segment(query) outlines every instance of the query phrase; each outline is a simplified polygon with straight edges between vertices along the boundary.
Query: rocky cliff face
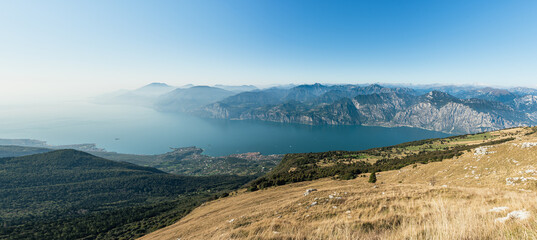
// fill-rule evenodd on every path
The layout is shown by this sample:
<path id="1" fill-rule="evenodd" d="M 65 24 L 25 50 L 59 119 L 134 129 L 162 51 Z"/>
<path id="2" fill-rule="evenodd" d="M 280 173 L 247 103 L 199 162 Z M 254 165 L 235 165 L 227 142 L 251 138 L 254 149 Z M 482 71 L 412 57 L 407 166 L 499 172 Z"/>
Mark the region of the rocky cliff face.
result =
<path id="1" fill-rule="evenodd" d="M 481 99 L 461 99 L 439 91 L 432 91 L 423 95 L 419 96 L 411 89 L 397 88 L 384 88 L 378 85 L 374 85 L 362 87 L 342 86 L 329 87 L 316 84 L 316 85 L 301 86 L 284 92 L 254 92 L 244 93 L 204 107 L 205 116 L 217 118 L 245 120 L 249 119 L 287 123 L 297 123 L 315 125 L 327 124 L 333 125 L 407 126 L 451 133 L 472 133 L 533 124 L 535 119 L 531 113 L 519 111 L 519 108 L 531 109 L 534 98 L 527 97 L 519 100 L 517 107 L 498 102 Z"/>
<path id="2" fill-rule="evenodd" d="M 537 122 L 537 95 L 528 94 L 520 97 L 513 100 L 512 106 L 518 111 L 526 113 L 527 117 L 533 121 L 533 122 Z"/>
<path id="3" fill-rule="evenodd" d="M 404 111 L 398 112 L 392 121 L 393 125 L 406 126 L 410 126 L 422 128 L 430 130 L 452 133 L 472 133 L 517 126 L 519 124 L 523 124 L 504 118 L 499 115 L 476 111 L 468 106 L 461 103 L 450 102 L 441 107 L 437 107 L 430 103 L 425 102 L 421 102 L 412 106 Z"/>
<path id="4" fill-rule="evenodd" d="M 519 98 L 514 99 L 513 102 L 513 106 L 517 109 L 522 110 L 533 111 L 537 111 L 537 95 L 526 95 Z"/>

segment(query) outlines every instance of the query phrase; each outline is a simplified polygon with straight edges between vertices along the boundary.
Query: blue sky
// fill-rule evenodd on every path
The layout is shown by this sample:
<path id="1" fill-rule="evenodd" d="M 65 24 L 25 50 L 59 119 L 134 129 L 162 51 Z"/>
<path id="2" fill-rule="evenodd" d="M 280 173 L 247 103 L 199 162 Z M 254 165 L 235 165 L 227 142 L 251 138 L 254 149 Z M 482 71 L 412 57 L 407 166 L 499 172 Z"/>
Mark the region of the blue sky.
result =
<path id="1" fill-rule="evenodd" d="M 0 94 L 18 94 L 22 88 L 43 91 L 83 89 L 88 92 L 106 91 L 119 88 L 134 88 L 150 82 L 165 82 L 176 85 L 191 83 L 198 84 L 276 84 L 321 82 L 326 83 L 372 83 L 377 82 L 427 84 L 432 83 L 455 84 L 485 84 L 505 86 L 537 86 L 537 1 L 381 1 L 287 1 L 242 0 L 128 1 L 47 1 L 0 1 L 0 80 L 3 86 Z"/>

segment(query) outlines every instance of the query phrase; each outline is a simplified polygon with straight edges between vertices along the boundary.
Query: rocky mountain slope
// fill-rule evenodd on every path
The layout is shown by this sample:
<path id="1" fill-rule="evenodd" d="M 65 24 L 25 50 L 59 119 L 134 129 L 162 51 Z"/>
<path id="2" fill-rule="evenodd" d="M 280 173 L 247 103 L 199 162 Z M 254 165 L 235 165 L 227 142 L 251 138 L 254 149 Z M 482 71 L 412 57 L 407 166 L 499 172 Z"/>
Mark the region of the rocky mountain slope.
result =
<path id="1" fill-rule="evenodd" d="M 421 95 L 413 89 L 395 87 L 389 88 L 378 85 L 361 86 L 349 85 L 339 85 L 327 86 L 319 84 L 298 86 L 290 89 L 279 89 L 275 88 L 261 91 L 244 92 L 209 105 L 204 108 L 203 116 L 216 118 L 245 120 L 249 119 L 278 122 L 317 125 L 368 125 L 392 127 L 399 126 L 408 126 L 450 133 L 472 133 L 535 124 L 534 95 L 518 96 L 505 90 L 498 90 L 487 88 L 474 91 L 459 91 L 458 95 L 464 95 L 469 98 L 459 98 L 443 92 L 434 90 Z"/>
<path id="2" fill-rule="evenodd" d="M 537 90 L 529 88 L 502 89 L 487 87 L 472 86 L 412 85 L 355 85 L 351 84 L 329 85 L 318 84 L 293 86 L 284 86 L 261 89 L 249 85 L 237 86 L 218 85 L 214 87 L 189 85 L 179 88 L 160 83 L 153 83 L 133 91 L 125 91 L 101 97 L 97 101 L 102 103 L 131 104 L 154 108 L 159 111 L 170 112 L 184 112 L 204 117 L 237 120 L 254 120 L 315 125 L 364 125 L 389 127 L 406 126 L 454 134 L 472 133 L 495 130 L 512 127 L 533 125 L 537 123 Z"/>
<path id="3" fill-rule="evenodd" d="M 246 191 L 237 191 L 229 197 L 210 202 L 198 208 L 175 224 L 145 236 L 140 239 L 259 239 L 532 239 L 537 238 L 537 204 L 534 200 L 537 196 L 537 131 L 533 128 L 515 128 L 488 133 L 422 141 L 360 152 L 335 152 L 289 155 L 282 161 L 279 174 L 287 173 L 291 176 L 298 176 L 314 166 L 318 169 L 329 169 L 337 162 L 349 165 L 359 162 L 373 164 L 391 159 L 395 162 L 404 161 L 406 156 L 426 156 L 419 161 L 393 170 L 377 172 L 377 183 L 368 183 L 369 173 L 356 173 L 357 177 L 352 180 L 341 180 L 337 175 L 312 181 L 296 182 L 252 192 Z M 442 154 L 455 149 L 457 154 L 449 156 Z"/>

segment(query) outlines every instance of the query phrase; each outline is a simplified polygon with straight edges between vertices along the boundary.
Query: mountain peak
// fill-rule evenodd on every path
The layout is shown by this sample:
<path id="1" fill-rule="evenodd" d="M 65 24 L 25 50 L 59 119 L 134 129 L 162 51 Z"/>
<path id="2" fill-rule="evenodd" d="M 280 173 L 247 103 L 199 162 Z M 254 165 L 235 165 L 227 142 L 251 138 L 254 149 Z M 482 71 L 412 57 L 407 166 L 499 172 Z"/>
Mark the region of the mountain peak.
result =
<path id="1" fill-rule="evenodd" d="M 367 87 L 372 88 L 378 88 L 379 89 L 384 88 L 384 87 L 376 83 L 374 84 L 372 84 Z"/>
<path id="2" fill-rule="evenodd" d="M 148 84 L 140 88 L 140 89 L 157 88 L 171 88 L 171 86 L 165 83 L 155 82 Z"/>
<path id="3" fill-rule="evenodd" d="M 455 99 L 455 97 L 447 93 L 441 91 L 433 90 L 425 95 L 425 97 L 432 100 L 433 99 Z"/>
<path id="4" fill-rule="evenodd" d="M 154 82 L 149 84 L 148 84 L 135 90 L 135 92 L 144 94 L 160 94 L 164 92 L 162 91 L 168 91 L 172 89 L 173 89 L 173 87 L 165 83 Z"/>
<path id="5" fill-rule="evenodd" d="M 316 84 L 306 84 L 300 85 L 295 87 L 295 89 L 317 89 L 326 87 L 326 86 L 319 83 L 314 83 Z"/>
<path id="6" fill-rule="evenodd" d="M 432 91 L 422 96 L 421 99 L 431 103 L 436 106 L 443 106 L 451 102 L 457 102 L 461 101 L 457 98 L 447 93 L 435 90 Z"/>
<path id="7" fill-rule="evenodd" d="M 160 86 L 169 87 L 169 85 L 165 83 L 158 82 L 154 82 L 147 85 L 148 86 Z"/>

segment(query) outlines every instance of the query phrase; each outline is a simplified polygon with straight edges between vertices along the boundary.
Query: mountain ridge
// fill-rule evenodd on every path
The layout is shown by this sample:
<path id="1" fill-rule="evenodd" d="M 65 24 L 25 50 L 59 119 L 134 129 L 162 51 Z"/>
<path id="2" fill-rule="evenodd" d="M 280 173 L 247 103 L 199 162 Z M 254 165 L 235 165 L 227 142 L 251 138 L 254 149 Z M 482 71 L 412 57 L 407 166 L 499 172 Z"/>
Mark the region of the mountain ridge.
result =
<path id="1" fill-rule="evenodd" d="M 289 123 L 297 123 L 313 125 L 361 125 L 390 127 L 405 126 L 421 128 L 429 130 L 451 133 L 474 133 L 535 124 L 534 120 L 530 117 L 533 112 L 527 113 L 521 105 L 512 104 L 518 109 L 501 102 L 477 98 L 461 99 L 444 92 L 434 90 L 419 96 L 415 90 L 403 88 L 387 88 L 376 84 L 372 85 L 359 87 L 343 85 L 329 86 L 315 84 L 313 85 L 303 85 L 287 90 L 271 90 L 242 93 L 204 107 L 204 116 L 215 118 L 242 120 L 258 120 Z M 530 97 L 530 101 L 522 101 L 524 106 L 533 104 Z"/>
<path id="2" fill-rule="evenodd" d="M 254 120 L 313 125 L 357 125 L 391 127 L 413 127 L 453 134 L 475 133 L 519 126 L 529 126 L 537 124 L 537 90 L 528 88 L 495 88 L 483 86 L 404 85 L 390 84 L 324 84 L 317 83 L 286 87 L 275 87 L 259 89 L 249 85 L 237 86 L 218 85 L 214 87 L 193 85 L 175 89 L 150 98 L 134 98 L 130 103 L 148 107 L 165 112 L 184 112 L 202 117 L 237 120 Z M 122 94 L 125 96 L 136 94 L 136 90 Z M 128 98 L 116 102 L 129 103 Z M 376 103 L 380 94 L 383 98 L 381 102 Z M 348 101 L 353 102 L 354 108 Z"/>

